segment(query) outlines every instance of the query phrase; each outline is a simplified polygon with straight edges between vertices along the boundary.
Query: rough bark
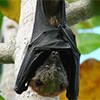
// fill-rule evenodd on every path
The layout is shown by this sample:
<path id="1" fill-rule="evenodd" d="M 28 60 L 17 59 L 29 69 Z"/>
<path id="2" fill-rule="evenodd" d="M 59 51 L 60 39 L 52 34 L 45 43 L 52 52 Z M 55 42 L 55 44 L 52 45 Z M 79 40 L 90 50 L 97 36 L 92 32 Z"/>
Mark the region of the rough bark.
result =
<path id="1" fill-rule="evenodd" d="M 92 5 L 91 4 L 91 0 L 79 0 L 79 1 L 71 3 L 71 4 L 68 5 L 70 6 L 66 6 L 66 19 L 69 25 L 71 26 L 76 24 L 82 21 L 84 21 L 96 15 L 93 13 Z"/>

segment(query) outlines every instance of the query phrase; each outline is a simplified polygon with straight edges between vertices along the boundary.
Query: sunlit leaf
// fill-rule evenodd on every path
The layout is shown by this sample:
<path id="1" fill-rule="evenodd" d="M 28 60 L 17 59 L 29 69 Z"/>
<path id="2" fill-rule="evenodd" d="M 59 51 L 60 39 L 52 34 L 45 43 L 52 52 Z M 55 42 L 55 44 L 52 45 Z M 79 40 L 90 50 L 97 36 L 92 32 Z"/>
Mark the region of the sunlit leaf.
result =
<path id="1" fill-rule="evenodd" d="M 6 7 L 1 7 L 0 5 L 0 10 L 2 13 L 2 14 L 15 21 L 18 23 L 19 22 L 20 12 L 20 6 L 21 2 L 20 4 L 21 0 L 8 0 L 9 7 L 8 5 L 7 9 Z M 3 0 L 1 0 L 1 1 L 2 1 Z"/>
<path id="2" fill-rule="evenodd" d="M 0 100 L 5 100 L 1 95 L 0 96 Z"/>
<path id="3" fill-rule="evenodd" d="M 3 16 L 1 12 L 0 11 L 0 31 L 1 29 L 2 22 Z"/>
<path id="4" fill-rule="evenodd" d="M 100 16 L 96 16 L 96 17 L 90 19 L 90 21 L 92 25 L 92 27 L 100 26 L 100 22 L 99 19 L 100 21 Z"/>
<path id="5" fill-rule="evenodd" d="M 87 33 L 88 34 L 85 33 L 83 34 L 79 34 L 77 35 L 78 41 L 78 47 L 81 53 L 85 54 L 88 53 L 93 52 L 91 51 L 95 50 L 100 47 L 100 35 L 99 34 Z"/>
<path id="6" fill-rule="evenodd" d="M 77 30 L 80 29 L 91 29 L 97 26 L 100 26 L 100 22 L 99 19 L 100 21 L 100 16 L 95 16 L 97 17 L 94 17 L 86 21 L 82 22 L 79 23 L 75 26 Z"/>
<path id="7" fill-rule="evenodd" d="M 92 24 L 90 20 L 82 22 L 81 22 L 78 24 L 76 26 L 77 29 L 86 29 L 93 28 Z"/>
<path id="8" fill-rule="evenodd" d="M 60 100 L 68 100 L 66 97 L 66 91 L 60 94 Z"/>
<path id="9" fill-rule="evenodd" d="M 81 65 L 80 69 L 81 67 L 80 74 L 81 72 L 80 76 L 80 80 L 81 78 L 80 83 L 80 87 L 79 100 L 100 100 L 100 62 L 93 59 L 90 59 L 86 61 Z"/>

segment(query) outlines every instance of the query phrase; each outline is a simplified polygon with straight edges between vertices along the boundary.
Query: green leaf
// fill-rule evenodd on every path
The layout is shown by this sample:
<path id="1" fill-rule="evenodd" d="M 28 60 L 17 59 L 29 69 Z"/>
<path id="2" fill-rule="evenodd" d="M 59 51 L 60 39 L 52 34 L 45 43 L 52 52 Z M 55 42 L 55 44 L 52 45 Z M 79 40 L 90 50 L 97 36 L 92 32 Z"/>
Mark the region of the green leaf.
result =
<path id="1" fill-rule="evenodd" d="M 91 0 L 91 4 L 94 14 L 99 15 L 100 15 L 100 0 Z"/>
<path id="2" fill-rule="evenodd" d="M 1 29 L 2 23 L 3 15 L 0 11 L 0 31 Z"/>
<path id="3" fill-rule="evenodd" d="M 1 95 L 0 96 L 0 100 L 5 100 Z"/>
<path id="4" fill-rule="evenodd" d="M 8 5 L 8 0 L 0 0 L 0 6 L 5 7 L 9 6 Z"/>
<path id="5" fill-rule="evenodd" d="M 100 47 L 100 35 L 98 34 L 89 33 L 85 33 L 83 34 L 79 34 L 77 35 L 78 41 L 78 47 L 80 51 L 82 54 L 86 54 L 91 52 L 95 50 Z"/>
<path id="6" fill-rule="evenodd" d="M 2 64 L 0 64 L 0 81 L 1 83 L 2 71 L 3 71 Z"/>
<path id="7" fill-rule="evenodd" d="M 92 24 L 90 20 L 86 20 L 88 21 L 81 22 L 76 25 L 76 28 L 78 29 L 82 28 L 80 29 L 86 29 L 93 28 Z"/>
<path id="8" fill-rule="evenodd" d="M 78 23 L 75 27 L 77 28 L 75 29 L 81 29 L 79 28 L 84 29 L 90 29 L 100 25 L 100 21 L 98 20 L 100 20 L 100 16 L 95 16 L 97 17 L 94 17 L 86 21 Z"/>
<path id="9" fill-rule="evenodd" d="M 96 17 L 90 19 L 91 24 L 92 22 L 92 27 L 100 26 L 100 23 L 99 19 L 100 21 L 100 16 L 96 16 Z"/>

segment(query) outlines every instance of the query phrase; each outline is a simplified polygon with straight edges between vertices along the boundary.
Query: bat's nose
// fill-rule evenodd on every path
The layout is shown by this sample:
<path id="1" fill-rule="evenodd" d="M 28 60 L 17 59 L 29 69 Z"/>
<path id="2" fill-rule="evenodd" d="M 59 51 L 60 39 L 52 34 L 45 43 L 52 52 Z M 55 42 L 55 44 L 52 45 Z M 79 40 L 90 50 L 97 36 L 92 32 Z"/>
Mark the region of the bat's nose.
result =
<path id="1" fill-rule="evenodd" d="M 57 52 L 55 52 L 55 55 L 59 55 L 59 53 Z"/>
<path id="2" fill-rule="evenodd" d="M 51 55 L 52 54 L 53 55 L 57 55 L 60 54 L 56 51 L 52 51 Z"/>
<path id="3" fill-rule="evenodd" d="M 51 56 L 52 54 L 52 58 L 54 58 L 58 56 L 60 54 L 56 51 L 52 51 Z"/>
<path id="4" fill-rule="evenodd" d="M 55 51 L 52 51 L 51 55 L 55 55 Z"/>

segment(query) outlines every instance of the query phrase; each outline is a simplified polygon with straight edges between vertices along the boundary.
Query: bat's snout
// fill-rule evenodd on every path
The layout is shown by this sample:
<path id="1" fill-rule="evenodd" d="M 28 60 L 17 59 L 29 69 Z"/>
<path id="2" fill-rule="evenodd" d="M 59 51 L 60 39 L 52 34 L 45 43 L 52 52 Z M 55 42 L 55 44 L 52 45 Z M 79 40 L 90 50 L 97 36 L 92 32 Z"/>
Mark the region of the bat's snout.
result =
<path id="1" fill-rule="evenodd" d="M 59 53 L 55 51 L 52 51 L 51 54 L 52 58 L 59 56 Z"/>

